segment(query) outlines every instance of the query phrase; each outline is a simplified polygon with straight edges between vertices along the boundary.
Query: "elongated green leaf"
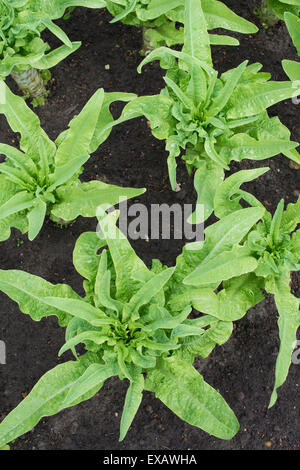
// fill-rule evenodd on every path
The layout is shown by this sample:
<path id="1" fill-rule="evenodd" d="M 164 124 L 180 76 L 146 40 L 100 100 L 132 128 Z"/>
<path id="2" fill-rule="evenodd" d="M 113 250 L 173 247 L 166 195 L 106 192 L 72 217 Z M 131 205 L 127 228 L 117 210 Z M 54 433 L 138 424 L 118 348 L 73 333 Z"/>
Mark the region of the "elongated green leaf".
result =
<path id="1" fill-rule="evenodd" d="M 115 121 L 110 111 L 110 104 L 116 101 L 129 102 L 136 99 L 137 95 L 132 93 L 116 92 L 112 92 L 110 93 L 105 93 L 103 102 L 95 129 L 94 134 L 91 140 L 89 152 L 91 153 L 95 152 L 98 148 L 108 137 L 113 127 L 116 125 L 117 121 Z"/>
<path id="2" fill-rule="evenodd" d="M 90 304 L 82 300 L 69 298 L 53 297 L 48 296 L 43 298 L 43 302 L 48 305 L 76 317 L 81 318 L 91 323 L 95 320 L 100 320 L 104 322 L 101 324 L 108 324 L 112 321 L 105 315 L 105 313 L 99 309 L 94 307 Z"/>
<path id="3" fill-rule="evenodd" d="M 293 42 L 297 50 L 299 57 L 300 55 L 300 22 L 299 17 L 296 16 L 289 12 L 284 13 L 284 19 L 288 30 L 290 35 L 291 35 Z M 298 4 L 300 8 L 300 3 L 298 3 Z"/>
<path id="4" fill-rule="evenodd" d="M 167 77 L 163 77 L 166 83 L 171 89 L 177 97 L 187 109 L 193 111 L 194 107 L 192 100 L 186 95 L 174 81 Z"/>
<path id="5" fill-rule="evenodd" d="M 213 435 L 219 438 L 226 439 L 231 439 L 237 432 L 239 428 L 238 422 L 233 412 L 220 394 L 205 382 L 202 376 L 191 366 L 177 358 L 171 357 L 171 358 L 160 360 L 156 368 L 148 372 L 147 379 L 149 380 L 151 389 L 160 400 L 169 408 L 182 419 L 192 425 L 196 426 Z"/>
<path id="6" fill-rule="evenodd" d="M 213 140 L 209 138 L 205 139 L 204 147 L 207 154 L 210 159 L 214 162 L 218 164 L 223 168 L 229 171 L 229 167 L 226 160 L 216 151 Z"/>
<path id="7" fill-rule="evenodd" d="M 89 154 L 85 154 L 78 157 L 61 166 L 56 166 L 54 173 L 50 176 L 50 180 L 51 186 L 47 189 L 51 192 L 55 190 L 58 186 L 62 185 L 70 180 L 75 173 L 77 173 L 80 168 L 89 158 Z"/>
<path id="8" fill-rule="evenodd" d="M 39 233 L 43 225 L 46 214 L 46 211 L 47 207 L 46 203 L 39 199 L 38 199 L 34 201 L 34 206 L 30 211 L 27 216 L 28 218 L 29 226 L 28 237 L 30 241 L 34 240 Z"/>
<path id="9" fill-rule="evenodd" d="M 283 60 L 282 63 L 283 68 L 285 72 L 291 81 L 296 81 L 300 80 L 300 63 L 298 62 L 293 61 L 289 60 Z"/>
<path id="10" fill-rule="evenodd" d="M 62 29 L 52 21 L 51 20 L 50 18 L 45 18 L 47 17 L 43 18 L 41 22 L 59 39 L 67 46 L 71 48 L 72 48 L 72 43 Z"/>
<path id="11" fill-rule="evenodd" d="M 171 338 L 180 338 L 188 336 L 196 336 L 204 334 L 205 330 L 197 326 L 192 325 L 194 324 L 183 323 L 172 330 Z"/>
<path id="12" fill-rule="evenodd" d="M 182 5 L 182 0 L 150 0 L 147 5 L 147 9 L 142 9 L 141 12 L 137 12 L 137 14 L 142 21 L 146 21 L 155 19 L 162 15 L 167 13 L 176 8 Z"/>
<path id="13" fill-rule="evenodd" d="M 274 244 L 274 246 L 278 246 L 281 240 L 281 230 L 280 232 L 281 227 L 283 214 L 284 206 L 284 201 L 282 198 L 278 204 L 278 205 L 272 220 L 270 228 L 270 235 Z"/>
<path id="14" fill-rule="evenodd" d="M 10 126 L 14 132 L 22 133 L 21 134 L 20 148 L 26 153 L 36 162 L 38 161 L 39 149 L 39 138 L 42 137 L 45 143 L 45 147 L 48 155 L 53 155 L 56 149 L 55 145 L 48 137 L 46 133 L 42 130 L 38 116 L 27 106 L 23 98 L 13 94 L 5 84 L 6 83 L 0 81 L 0 85 L 5 95 L 5 100 L 0 102 L 0 113 L 4 114 Z"/>
<path id="15" fill-rule="evenodd" d="M 27 173 L 6 163 L 0 163 L 0 173 L 5 174 L 10 180 L 18 185 L 22 188 L 25 189 L 30 190 L 32 191 L 34 189 L 35 185 L 34 179 Z"/>
<path id="16" fill-rule="evenodd" d="M 206 97 L 207 87 L 207 82 L 205 74 L 201 67 L 195 65 L 191 67 L 190 73 L 191 77 L 186 93 L 192 100 L 195 108 L 197 108 L 204 101 Z"/>
<path id="17" fill-rule="evenodd" d="M 233 323 L 229 321 L 220 321 L 210 316 L 205 315 L 199 319 L 193 320 L 196 326 L 201 327 L 210 326 L 202 335 L 192 336 L 181 338 L 181 348 L 174 352 L 176 356 L 192 364 L 196 355 L 206 359 L 217 345 L 221 345 L 228 341 L 232 333 L 233 327 Z"/>
<path id="18" fill-rule="evenodd" d="M 200 266 L 184 279 L 183 283 L 187 285 L 191 285 L 199 287 L 204 287 L 213 284 L 220 284 L 223 280 L 227 280 L 254 271 L 257 267 L 257 260 L 253 257 L 239 254 L 239 250 L 236 248 L 231 252 L 226 252 L 219 254 L 214 258 L 204 263 L 201 263 Z M 240 250 L 244 253 L 244 249 Z"/>
<path id="19" fill-rule="evenodd" d="M 242 63 L 235 69 L 233 73 L 227 81 L 222 89 L 216 97 L 216 98 L 212 100 L 212 104 L 208 111 L 208 116 L 215 116 L 222 111 L 222 110 L 226 105 L 235 88 L 246 68 L 248 63 L 247 60 Z"/>
<path id="20" fill-rule="evenodd" d="M 14 165 L 22 170 L 29 175 L 30 179 L 37 176 L 37 168 L 34 162 L 27 156 L 15 148 L 11 146 L 4 144 L 0 144 L 0 153 L 5 155 Z"/>
<path id="21" fill-rule="evenodd" d="M 122 414 L 121 422 L 120 427 L 120 436 L 119 441 L 122 441 L 125 437 L 127 433 L 138 410 L 142 400 L 142 394 L 144 387 L 144 377 L 139 371 L 133 375 L 134 380 L 130 382 L 130 385 L 126 394 L 125 402 Z"/>
<path id="22" fill-rule="evenodd" d="M 85 232 L 77 239 L 74 250 L 73 255 L 73 263 L 78 273 L 82 276 L 90 281 L 94 280 L 96 278 L 100 257 L 98 254 L 99 249 L 106 245 L 106 241 L 100 238 L 96 232 Z"/>
<path id="23" fill-rule="evenodd" d="M 130 4 L 129 4 L 128 8 L 127 8 L 114 18 L 110 22 L 110 23 L 114 23 L 123 19 L 131 13 L 134 9 L 137 3 L 137 0 L 131 0 Z"/>
<path id="24" fill-rule="evenodd" d="M 97 331 L 85 331 L 83 332 L 78 334 L 70 339 L 63 345 L 58 354 L 58 356 L 60 356 L 66 351 L 70 349 L 72 349 L 80 343 L 84 343 L 92 341 L 94 343 L 98 345 L 100 345 L 107 341 L 107 336 L 101 335 L 101 333 Z"/>
<path id="25" fill-rule="evenodd" d="M 110 254 L 116 268 L 116 299 L 124 302 L 129 301 L 133 294 L 137 291 L 140 284 L 135 278 L 134 276 L 138 273 L 141 279 L 145 282 L 150 279 L 153 275 L 148 269 L 140 258 L 136 254 L 129 242 L 122 232 L 117 229 L 116 222 L 118 216 L 118 212 L 114 213 L 106 214 L 99 215 L 98 219 L 100 223 L 101 229 L 110 250 Z"/>
<path id="26" fill-rule="evenodd" d="M 91 364 L 86 370 L 83 374 L 73 385 L 68 392 L 65 401 L 65 406 L 70 406 L 73 402 L 78 400 L 83 395 L 84 395 L 97 387 L 99 389 L 101 388 L 105 380 L 112 376 L 117 375 L 118 371 L 117 367 L 113 365 Z"/>
<path id="27" fill-rule="evenodd" d="M 5 218 L 0 218 L 0 241 L 6 240 L 10 237 L 11 227 L 15 227 L 24 233 L 28 230 L 28 225 L 27 221 L 26 216 L 24 218 L 24 211 L 15 213 Z M 0 174 L 0 188 L 1 186 L 0 195 L 0 208 L 8 201 L 17 193 L 18 193 L 20 188 L 14 183 L 8 179 L 5 175 Z"/>
<path id="28" fill-rule="evenodd" d="M 103 306 L 109 309 L 111 309 L 118 313 L 120 313 L 124 304 L 116 300 L 111 297 L 111 272 L 107 268 L 107 250 L 102 250 L 101 256 L 94 287 L 94 293 L 95 305 L 100 307 Z"/>
<path id="29" fill-rule="evenodd" d="M 165 351 L 174 350 L 180 348 L 180 345 L 175 342 L 176 341 L 172 342 L 170 341 L 162 343 L 155 341 L 147 339 L 141 341 L 141 344 L 147 348 L 148 348 L 155 351 Z"/>
<path id="30" fill-rule="evenodd" d="M 289 140 L 284 140 L 279 137 L 275 137 L 271 135 L 260 135 L 258 139 L 250 136 L 244 133 L 238 133 L 228 138 L 227 136 L 219 138 L 215 149 L 220 157 L 227 161 L 233 160 L 240 161 L 244 159 L 259 160 L 264 160 L 280 153 L 285 153 L 297 147 L 297 143 Z"/>
<path id="31" fill-rule="evenodd" d="M 289 204 L 283 214 L 282 219 L 282 226 L 286 229 L 291 232 L 295 229 L 300 222 L 300 198 L 298 198 L 297 202 L 294 204 Z"/>
<path id="32" fill-rule="evenodd" d="M 20 191 L 22 192 L 19 192 L 13 196 L 6 202 L 0 207 L 0 219 L 4 219 L 10 215 L 29 208 L 33 205 L 34 200 L 33 195 L 25 191 Z"/>
<path id="33" fill-rule="evenodd" d="M 243 317 L 251 307 L 253 307 L 264 298 L 261 292 L 261 286 L 259 281 L 255 274 L 249 273 L 223 282 L 223 287 L 217 295 L 212 289 L 186 287 L 180 293 L 172 295 L 169 302 L 170 308 L 183 308 L 187 305 L 192 305 L 192 307 L 202 313 L 209 315 L 225 322 L 236 321 Z"/>
<path id="34" fill-rule="evenodd" d="M 243 170 L 236 173 L 227 178 L 217 189 L 216 191 L 214 200 L 215 214 L 219 219 L 242 208 L 239 202 L 241 198 L 245 199 L 247 202 L 251 202 L 253 206 L 263 207 L 261 203 L 252 195 L 241 190 L 240 187 L 243 183 L 251 181 L 266 173 L 270 169 L 267 167 L 250 170 Z"/>
<path id="35" fill-rule="evenodd" d="M 196 243 L 192 243 L 186 246 L 182 255 L 178 257 L 176 272 L 177 279 L 183 279 L 195 271 L 201 272 L 203 265 L 209 261 L 217 259 L 217 256 L 227 251 L 231 251 L 234 246 L 241 241 L 251 228 L 264 214 L 264 209 L 260 208 L 246 208 L 229 215 L 225 217 L 218 222 L 208 227 L 205 231 L 206 240 L 203 246 L 199 249 Z"/>
<path id="36" fill-rule="evenodd" d="M 189 216 L 188 222 L 192 224 L 198 224 L 204 222 L 210 216 L 214 209 L 214 199 L 216 191 L 224 179 L 224 171 L 221 166 L 211 162 L 201 161 L 198 168 L 195 173 L 194 178 L 194 186 L 197 193 L 197 203 L 196 210 Z"/>
<path id="37" fill-rule="evenodd" d="M 134 313 L 138 313 L 139 308 L 149 303 L 152 298 L 159 292 L 168 281 L 174 272 L 175 268 L 168 268 L 155 276 L 143 285 L 131 298 L 129 302 L 125 307 L 123 311 L 123 319 L 124 321 L 130 318 Z"/>
<path id="38" fill-rule="evenodd" d="M 206 20 L 202 8 L 200 0 L 185 0 L 185 5 L 184 37 L 184 43 L 183 52 L 208 63 L 208 64 L 212 64 L 209 35 L 208 36 Z"/>
<path id="39" fill-rule="evenodd" d="M 34 67 L 40 70 L 46 70 L 52 68 L 67 57 L 74 52 L 81 46 L 81 42 L 72 42 L 70 46 L 63 45 L 48 53 L 44 55 L 39 59 L 34 62 Z"/>
<path id="40" fill-rule="evenodd" d="M 211 66 L 204 61 L 190 55 L 184 52 L 180 52 L 166 47 L 161 47 L 156 49 L 149 54 L 145 58 L 138 67 L 138 72 L 141 73 L 142 67 L 148 63 L 157 60 L 161 60 L 161 66 L 166 69 L 174 67 L 176 63 L 175 58 L 181 60 L 191 67 L 195 65 L 199 66 L 207 73 L 209 77 L 212 77 L 215 73 Z"/>
<path id="41" fill-rule="evenodd" d="M 133 363 L 139 367 L 143 369 L 151 368 L 155 366 L 156 362 L 156 358 L 152 356 L 148 355 L 146 356 L 140 353 L 136 350 L 134 348 L 130 348 L 129 351 L 130 358 L 131 358 Z"/>
<path id="42" fill-rule="evenodd" d="M 75 161 L 80 157 L 89 154 L 90 145 L 93 137 L 104 98 L 104 89 L 98 89 L 87 103 L 79 114 L 70 122 L 68 131 L 64 134 L 64 138 L 60 144 L 56 153 L 55 160 L 57 166 L 62 166 L 71 162 L 69 161 Z"/>
<path id="43" fill-rule="evenodd" d="M 59 187 L 56 191 L 58 198 L 58 203 L 54 205 L 51 212 L 54 216 L 66 220 L 72 220 L 76 218 L 80 215 L 84 217 L 95 217 L 97 214 L 97 209 L 104 205 L 107 209 L 128 199 L 136 197 L 144 193 L 146 189 L 119 187 L 114 185 L 110 185 L 99 181 L 91 181 L 87 183 L 77 182 Z"/>
<path id="44" fill-rule="evenodd" d="M 31 8 L 35 11 L 41 11 L 46 10 L 51 18 L 56 19 L 61 18 L 64 14 L 67 8 L 73 7 L 77 7 L 81 6 L 87 8 L 104 8 L 106 5 L 105 0 L 31 0 Z"/>
<path id="45" fill-rule="evenodd" d="M 73 291 L 71 287 L 65 284 L 60 284 L 54 285 L 41 278 L 22 271 L 14 270 L 0 270 L 0 289 L 19 305 L 20 310 L 24 313 L 30 315 L 33 320 L 38 321 L 47 316 L 54 315 L 58 317 L 61 326 L 66 326 L 70 320 L 71 316 L 65 313 L 61 310 L 49 305 L 44 301 L 44 297 L 51 296 L 58 296 L 63 298 L 76 299 L 81 298 Z"/>
<path id="46" fill-rule="evenodd" d="M 239 45 L 239 41 L 235 38 L 233 38 L 229 36 L 214 34 L 210 34 L 209 36 L 211 45 L 219 45 L 237 46 Z"/>
<path id="47" fill-rule="evenodd" d="M 179 315 L 174 316 L 170 315 L 166 316 L 168 317 L 163 317 L 156 320 L 148 324 L 142 329 L 146 330 L 153 331 L 156 329 L 171 329 L 175 328 L 179 325 L 187 318 L 191 311 L 191 309 L 188 305 Z"/>
<path id="48" fill-rule="evenodd" d="M 259 30 L 255 25 L 237 15 L 226 6 L 223 2 L 215 0 L 202 0 L 202 6 L 208 26 L 208 29 L 222 28 L 247 34 L 255 33 Z"/>
<path id="49" fill-rule="evenodd" d="M 71 361 L 57 366 L 45 374 L 37 383 L 29 394 L 0 424 L 0 446 L 6 444 L 32 429 L 39 422 L 42 417 L 53 415 L 65 408 L 65 399 L 70 389 L 83 374 L 89 364 L 89 355 L 85 355 L 77 361 Z M 74 405 L 81 401 L 87 400 L 97 392 L 93 389 L 68 406 Z"/>
<path id="50" fill-rule="evenodd" d="M 236 88 L 229 101 L 226 107 L 227 111 L 226 115 L 228 119 L 235 119 L 252 116 L 265 111 L 269 107 L 279 102 L 297 95 L 297 90 L 300 90 L 300 85 L 296 90 L 290 82 L 269 82 L 267 83 L 260 83 L 245 85 Z"/>
<path id="51" fill-rule="evenodd" d="M 299 300 L 290 293 L 289 285 L 288 284 L 289 280 L 287 276 L 287 279 L 280 279 L 275 282 L 275 302 L 280 316 L 278 322 L 280 341 L 280 348 L 276 363 L 274 389 L 270 401 L 269 407 L 272 407 L 275 403 L 277 399 L 277 389 L 284 384 L 290 367 L 294 346 L 297 339 L 297 331 L 300 325 Z"/>

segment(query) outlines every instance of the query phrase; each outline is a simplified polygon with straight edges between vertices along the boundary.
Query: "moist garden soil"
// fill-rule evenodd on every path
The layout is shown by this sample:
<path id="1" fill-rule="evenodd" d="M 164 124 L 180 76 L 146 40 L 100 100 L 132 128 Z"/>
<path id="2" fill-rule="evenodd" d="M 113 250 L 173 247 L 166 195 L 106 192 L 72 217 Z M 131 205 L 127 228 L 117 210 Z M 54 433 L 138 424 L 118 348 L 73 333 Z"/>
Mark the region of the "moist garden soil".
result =
<path id="1" fill-rule="evenodd" d="M 272 297 L 268 297 L 235 325 L 232 337 L 225 345 L 216 348 L 208 360 L 197 360 L 196 366 L 208 383 L 220 391 L 235 412 L 240 423 L 240 432 L 230 441 L 219 440 L 183 422 L 164 406 L 152 393 L 144 392 L 144 399 L 127 437 L 122 443 L 118 442 L 120 419 L 127 386 L 127 380 L 109 379 L 95 398 L 41 421 L 34 430 L 19 438 L 13 445 L 13 449 L 144 449 L 148 450 L 227 449 L 299 449 L 300 365 L 292 365 L 286 383 L 280 390 L 278 401 L 272 409 L 267 409 L 274 381 L 274 368 L 279 345 L 276 309 Z M 111 17 L 105 10 L 89 10 L 77 7 L 69 20 L 59 22 L 72 41 L 81 40 L 83 45 L 78 51 L 53 69 L 48 104 L 36 109 L 43 127 L 53 140 L 65 127 L 100 86 L 108 92 L 117 91 L 132 92 L 142 95 L 158 93 L 164 84 L 158 62 L 146 66 L 141 76 L 136 69 L 141 60 L 142 35 L 139 29 L 119 23 L 109 24 Z M 140 118 L 116 127 L 86 165 L 83 180 L 97 179 L 122 186 L 145 187 L 148 191 L 136 201 L 150 208 L 151 204 L 195 203 L 196 196 L 183 164 L 179 162 L 178 177 L 182 191 L 172 192 L 169 185 L 164 144 L 152 137 L 145 119 Z M 41 376 L 59 363 L 72 358 L 66 354 L 59 360 L 57 354 L 64 341 L 64 329 L 59 327 L 54 317 L 35 322 L 19 311 L 16 303 L 0 292 L 1 309 L 0 340 L 5 341 L 7 349 L 7 365 L 0 365 L 0 420 L 22 400 Z M 42 277 L 53 283 L 69 283 L 79 294 L 83 294 L 82 279 L 72 266 L 72 254 L 75 242 L 82 232 L 96 230 L 96 219 L 79 218 L 71 227 L 61 229 L 48 220 L 34 243 L 14 229 L 10 239 L 0 245 L 0 269 L 20 269 Z M 282 59 L 298 59 L 284 24 L 281 22 L 267 31 L 262 29 L 255 35 L 236 35 L 241 41 L 240 47 L 218 47 L 213 49 L 215 65 L 220 72 L 235 67 L 245 59 L 263 64 L 264 70 L 270 72 L 274 80 L 287 80 L 280 63 Z M 231 166 L 231 171 L 269 165 L 271 171 L 245 187 L 264 203 L 267 209 L 273 212 L 282 197 L 286 203 L 295 202 L 300 192 L 300 171 L 289 168 L 289 161 L 283 155 L 261 162 L 245 161 Z M 185 244 L 185 240 L 139 240 L 132 243 L 139 256 L 150 266 L 152 258 L 158 258 L 164 263 L 172 267 Z M 270 109 L 270 115 L 277 115 L 291 131 L 293 140 L 300 141 L 300 108 L 288 100 Z M 253 12 L 258 1 L 225 0 L 225 3 L 242 16 L 258 24 Z M 16 145 L 19 137 L 11 131 L 5 119 L 0 116 L 0 141 Z M 292 280 L 293 293 L 300 297 L 300 277 L 295 275 Z M 116 118 L 123 107 L 118 103 L 111 107 Z M 53 45 L 58 45 L 51 35 L 44 36 Z M 7 80 L 16 93 L 13 81 Z"/>

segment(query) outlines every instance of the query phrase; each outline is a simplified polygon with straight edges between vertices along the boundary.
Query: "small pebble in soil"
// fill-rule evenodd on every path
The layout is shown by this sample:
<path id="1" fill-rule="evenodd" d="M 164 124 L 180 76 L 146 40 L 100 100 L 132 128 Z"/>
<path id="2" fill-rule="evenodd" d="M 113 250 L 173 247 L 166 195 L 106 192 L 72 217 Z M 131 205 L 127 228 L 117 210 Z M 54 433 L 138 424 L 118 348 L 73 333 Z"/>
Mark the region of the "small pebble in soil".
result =
<path id="1" fill-rule="evenodd" d="M 291 160 L 290 159 L 289 166 L 290 168 L 294 170 L 298 170 L 300 169 L 300 165 L 295 162 Z"/>

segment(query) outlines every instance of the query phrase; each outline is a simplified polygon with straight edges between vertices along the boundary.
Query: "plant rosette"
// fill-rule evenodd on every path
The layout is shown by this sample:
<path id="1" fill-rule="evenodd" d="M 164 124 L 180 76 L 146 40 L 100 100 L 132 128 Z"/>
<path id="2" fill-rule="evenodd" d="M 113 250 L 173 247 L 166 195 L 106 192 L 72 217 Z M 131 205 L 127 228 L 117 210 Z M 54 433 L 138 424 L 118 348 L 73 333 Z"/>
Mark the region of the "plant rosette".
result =
<path id="1" fill-rule="evenodd" d="M 296 96 L 300 90 L 300 83 L 296 86 L 289 81 L 277 82 L 271 81 L 268 73 L 260 72 L 261 64 L 257 63 L 249 65 L 246 60 L 236 68 L 225 72 L 219 77 L 212 65 L 210 42 L 201 5 L 199 4 L 191 15 L 187 4 L 186 9 L 184 46 L 182 52 L 163 47 L 156 49 L 143 60 L 138 69 L 140 73 L 143 66 L 155 60 L 159 60 L 162 68 L 167 70 L 165 78 L 166 87 L 158 95 L 139 97 L 126 105 L 118 122 L 122 122 L 143 115 L 149 120 L 153 134 L 157 139 L 165 140 L 168 153 L 168 169 L 172 189 L 176 190 L 176 160 L 181 154 L 191 175 L 195 169 L 194 185 L 198 195 L 197 203 L 204 206 L 204 221 L 213 213 L 213 203 L 216 190 L 223 180 L 231 162 L 245 159 L 262 160 L 281 153 L 300 164 L 300 158 L 296 148 L 299 144 L 290 140 L 290 132 L 277 117 L 269 117 L 267 111 L 269 107 L 282 100 Z M 200 222 L 196 211 L 189 220 Z"/>
<path id="2" fill-rule="evenodd" d="M 53 285 L 41 278 L 22 271 L 0 270 L 0 289 L 19 304 L 20 310 L 36 321 L 51 315 L 57 316 L 60 325 L 66 327 L 66 341 L 59 354 L 71 349 L 76 359 L 57 366 L 42 377 L 27 396 L 0 424 L 0 447 L 5 445 L 33 428 L 43 416 L 48 416 L 88 399 L 97 393 L 109 377 L 115 376 L 129 381 L 121 422 L 120 441 L 124 438 L 141 403 L 143 389 L 150 391 L 183 420 L 221 439 L 231 439 L 240 428 L 236 417 L 222 396 L 208 384 L 192 365 L 196 356 L 207 357 L 216 345 L 226 343 L 232 332 L 233 320 L 244 315 L 248 309 L 261 300 L 261 293 L 249 277 L 247 291 L 244 283 L 237 288 L 236 281 L 230 284 L 232 276 L 247 276 L 256 266 L 256 260 L 236 250 L 240 241 L 263 215 L 264 209 L 250 207 L 239 212 L 233 221 L 231 215 L 207 229 L 207 240 L 201 250 L 194 245 L 181 255 L 175 268 L 163 267 L 158 260 L 153 261 L 152 269 L 148 269 L 134 251 L 126 238 L 116 227 L 118 212 L 106 214 L 103 210 L 99 216 L 101 231 L 83 233 L 78 239 L 74 250 L 73 261 L 75 268 L 84 278 L 85 298 L 80 297 L 66 284 Z M 190 318 L 193 303 L 198 309 L 212 313 Z M 212 287 L 224 279 L 226 287 L 215 294 Z M 78 357 L 76 346 L 83 342 L 87 352 Z M 227 250 L 231 250 L 230 258 L 234 266 L 228 273 Z M 211 248 L 215 240 L 219 240 L 218 247 Z M 218 258 L 222 265 L 215 266 Z M 240 308 L 237 316 L 236 302 Z"/>
<path id="3" fill-rule="evenodd" d="M 250 251 L 250 255 L 258 261 L 254 274 L 261 287 L 268 293 L 273 294 L 279 316 L 278 323 L 280 342 L 280 347 L 276 363 L 275 374 L 275 383 L 269 406 L 273 406 L 277 399 L 277 389 L 283 385 L 286 379 L 292 359 L 292 355 L 297 338 L 297 331 L 300 325 L 299 299 L 291 293 L 291 271 L 300 271 L 300 231 L 299 227 L 300 221 L 300 197 L 295 204 L 288 204 L 284 211 L 284 200 L 280 201 L 273 216 L 266 211 L 261 221 L 253 227 L 243 241 L 244 248 Z M 263 207 L 261 203 L 252 195 L 240 189 L 241 184 L 250 181 L 263 173 L 265 169 L 241 171 L 229 177 L 218 189 L 215 199 L 215 213 L 218 218 L 232 216 L 241 209 L 240 200 L 244 200 L 253 207 Z"/>
<path id="4" fill-rule="evenodd" d="M 12 226 L 24 233 L 28 232 L 29 239 L 33 241 L 42 228 L 46 214 L 55 222 L 68 223 L 75 220 L 79 215 L 86 217 L 95 217 L 99 205 L 113 206 L 123 200 L 143 194 L 144 189 L 124 188 L 97 181 L 81 182 L 79 176 L 83 170 L 82 166 L 109 134 L 114 122 L 108 106 L 115 100 L 132 100 L 136 95 L 124 93 L 111 93 L 105 94 L 103 89 L 99 89 L 91 98 L 79 114 L 70 123 L 68 129 L 59 135 L 55 142 L 51 141 L 40 125 L 38 117 L 31 111 L 22 98 L 12 94 L 3 81 L 0 85 L 5 98 L 0 106 L 0 112 L 4 114 L 13 131 L 21 133 L 20 150 L 5 144 L 0 144 L 0 153 L 5 156 L 4 162 L 0 164 L 0 241 L 9 238 Z"/>

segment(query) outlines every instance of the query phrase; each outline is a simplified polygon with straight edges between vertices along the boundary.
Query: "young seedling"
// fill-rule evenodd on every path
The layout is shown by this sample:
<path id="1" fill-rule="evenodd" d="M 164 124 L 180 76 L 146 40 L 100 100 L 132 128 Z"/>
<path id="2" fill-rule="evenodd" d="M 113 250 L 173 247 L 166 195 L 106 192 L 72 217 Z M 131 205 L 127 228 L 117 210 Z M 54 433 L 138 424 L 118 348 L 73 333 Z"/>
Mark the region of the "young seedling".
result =
<path id="1" fill-rule="evenodd" d="M 297 94 L 300 88 L 300 82 L 296 88 L 288 81 L 281 82 L 269 81 L 271 75 L 260 72 L 262 65 L 257 63 L 248 66 L 246 61 L 237 67 L 224 73 L 218 79 L 218 73 L 213 69 L 209 37 L 200 4 L 196 1 L 187 3 L 186 9 L 184 46 L 182 52 L 163 47 L 156 49 L 145 58 L 139 67 L 139 72 L 144 65 L 154 60 L 160 60 L 161 66 L 167 70 L 165 78 L 166 86 L 159 95 L 140 97 L 125 106 L 119 122 L 142 115 L 150 121 L 152 132 L 155 137 L 166 141 L 166 149 L 169 153 L 168 160 L 169 177 L 172 189 L 176 189 L 176 159 L 184 150 L 183 157 L 190 175 L 195 168 L 194 184 L 198 195 L 198 204 L 205 204 L 204 220 L 213 212 L 213 202 L 215 191 L 224 178 L 224 170 L 228 170 L 231 160 L 239 161 L 243 159 L 262 160 L 282 153 L 299 164 L 300 159 L 296 149 L 298 143 L 290 141 L 290 131 L 275 117 L 269 118 L 267 108 L 274 104 Z M 193 221 L 198 214 L 194 213 L 190 220 Z"/>
<path id="2" fill-rule="evenodd" d="M 0 240 L 6 240 L 10 235 L 11 227 L 15 227 L 23 233 L 28 232 L 29 239 L 33 240 L 40 232 L 47 214 L 53 221 L 67 222 L 72 221 L 80 215 L 84 217 L 95 217 L 98 205 L 105 204 L 112 206 L 120 202 L 120 199 L 127 199 L 142 194 L 145 189 L 123 188 L 107 184 L 96 180 L 84 183 L 79 180 L 79 176 L 83 170 L 82 166 L 90 156 L 109 135 L 109 131 L 103 131 L 104 126 L 114 122 L 108 108 L 113 100 L 131 100 L 135 95 L 123 93 L 104 93 L 103 89 L 99 89 L 88 102 L 78 116 L 71 121 L 68 129 L 61 134 L 54 143 L 40 126 L 39 118 L 29 109 L 24 100 L 11 92 L 4 82 L 0 82 L 1 97 L 0 112 L 4 114 L 13 131 L 21 133 L 20 150 L 5 144 L 0 144 L 0 154 L 5 155 L 5 160 L 0 165 Z"/>
<path id="3" fill-rule="evenodd" d="M 273 217 L 269 212 L 265 212 L 261 222 L 254 226 L 243 242 L 243 248 L 248 250 L 249 254 L 257 260 L 257 266 L 254 273 L 262 288 L 268 293 L 273 294 L 279 317 L 278 322 L 280 341 L 280 348 L 276 363 L 275 376 L 275 383 L 269 406 L 273 406 L 277 399 L 277 390 L 285 382 L 291 362 L 292 355 L 297 336 L 297 331 L 300 325 L 299 299 L 291 293 L 291 271 L 300 271 L 300 229 L 296 230 L 300 222 L 300 197 L 296 204 L 289 204 L 284 211 L 284 200 L 280 201 Z M 248 171 L 241 171 L 229 177 L 218 190 L 215 199 L 215 214 L 220 217 L 234 216 L 241 207 L 239 201 L 242 199 L 252 206 L 262 207 L 261 203 L 252 195 L 240 189 L 241 184 L 256 177 L 264 171 L 264 169 Z"/>
<path id="4" fill-rule="evenodd" d="M 147 53 L 154 49 L 163 45 L 171 46 L 183 43 L 184 36 L 183 31 L 183 27 L 178 28 L 176 25 L 184 23 L 184 12 L 185 4 L 189 4 L 191 0 L 105 0 L 107 8 L 114 17 L 111 23 L 122 21 L 123 23 L 143 27 L 144 41 L 144 52 Z M 202 0 L 201 2 L 208 30 L 213 30 L 217 28 L 248 34 L 257 32 L 256 26 L 237 15 L 221 2 L 214 0 Z M 211 44 L 218 45 L 238 45 L 239 41 L 229 36 L 210 34 L 210 40 Z M 201 0 L 196 0 L 199 5 Z"/>
<path id="5" fill-rule="evenodd" d="M 0 270 L 0 289 L 19 304 L 20 309 L 37 321 L 49 315 L 56 315 L 61 326 L 66 326 L 66 343 L 61 349 L 59 355 L 70 349 L 77 359 L 59 365 L 42 377 L 27 396 L 0 424 L 0 446 L 4 445 L 33 428 L 43 416 L 48 416 L 88 399 L 97 393 L 109 377 L 115 376 L 129 381 L 121 422 L 120 440 L 124 439 L 142 400 L 143 389 L 150 391 L 183 420 L 221 439 L 230 439 L 235 435 L 239 427 L 236 417 L 220 394 L 204 381 L 192 365 L 194 356 L 206 357 L 217 344 L 222 344 L 228 340 L 233 328 L 232 321 L 237 315 L 234 305 L 238 300 L 239 315 L 262 299 L 261 294 L 250 282 L 251 294 L 241 284 L 239 293 L 237 286 L 231 287 L 214 295 L 214 286 L 233 275 L 243 275 L 254 269 L 257 264 L 254 258 L 238 255 L 239 261 L 235 262 L 235 250 L 230 259 L 235 265 L 229 274 L 224 264 L 212 274 L 212 261 L 222 257 L 222 251 L 236 248 L 239 242 L 262 216 L 265 210 L 259 208 L 250 208 L 240 211 L 232 227 L 232 216 L 207 229 L 207 239 L 200 254 L 192 251 L 181 256 L 176 268 L 163 267 L 157 259 L 150 271 L 137 256 L 128 241 L 116 226 L 118 213 L 106 214 L 103 210 L 99 215 L 101 233 L 86 232 L 80 236 L 75 247 L 73 259 L 75 268 L 84 278 L 85 298 L 81 298 L 67 285 L 53 285 L 40 278 L 21 271 Z M 212 314 L 189 318 L 192 302 L 197 307 L 212 311 Z M 76 346 L 83 342 L 87 352 L 79 357 L 76 351 Z M 200 283 L 203 289 L 193 289 L 193 297 L 188 294 L 195 282 Z M 187 257 L 192 256 L 197 268 L 188 263 Z M 218 239 L 218 246 L 213 246 Z"/>

